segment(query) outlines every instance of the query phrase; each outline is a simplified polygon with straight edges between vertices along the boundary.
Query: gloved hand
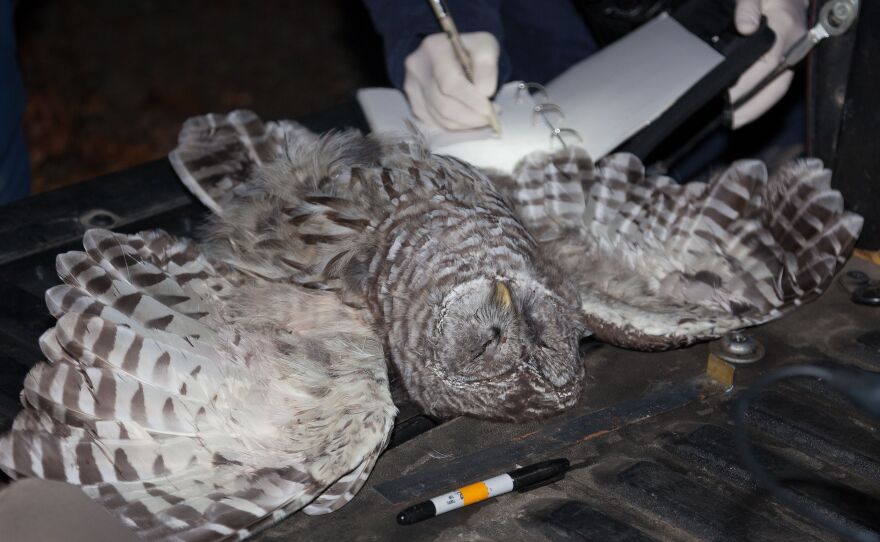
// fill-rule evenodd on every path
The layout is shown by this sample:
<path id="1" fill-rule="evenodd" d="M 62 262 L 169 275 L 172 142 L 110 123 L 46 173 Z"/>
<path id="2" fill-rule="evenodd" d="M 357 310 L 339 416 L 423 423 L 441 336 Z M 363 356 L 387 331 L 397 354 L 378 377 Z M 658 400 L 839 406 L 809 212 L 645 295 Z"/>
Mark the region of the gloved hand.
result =
<path id="1" fill-rule="evenodd" d="M 405 59 L 404 90 L 416 117 L 430 125 L 453 130 L 474 128 L 486 126 L 493 106 L 488 98 L 494 94 L 497 85 L 499 52 L 500 48 L 497 39 L 488 32 L 461 33 L 462 43 L 472 59 L 474 83 L 469 82 L 446 35 L 442 33 L 433 34 L 425 37 L 418 48 Z"/>
<path id="2" fill-rule="evenodd" d="M 806 10 L 810 0 L 736 0 L 735 23 L 738 31 L 744 35 L 752 34 L 759 28 L 761 15 L 766 16 L 769 26 L 777 36 L 771 49 L 757 62 L 744 72 L 736 83 L 729 91 L 731 101 L 735 101 L 746 93 L 777 67 L 783 55 L 806 31 Z M 734 111 L 733 128 L 738 128 L 757 119 L 781 99 L 790 86 L 794 72 L 786 70 L 760 92 L 747 102 Z"/>

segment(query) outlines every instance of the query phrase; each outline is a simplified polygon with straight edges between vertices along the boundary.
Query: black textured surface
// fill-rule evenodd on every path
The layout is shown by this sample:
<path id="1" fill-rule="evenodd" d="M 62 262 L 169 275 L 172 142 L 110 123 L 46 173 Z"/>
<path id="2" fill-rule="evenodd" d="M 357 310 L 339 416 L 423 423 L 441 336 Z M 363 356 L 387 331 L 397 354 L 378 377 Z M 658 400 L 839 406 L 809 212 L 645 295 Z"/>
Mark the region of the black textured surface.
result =
<path id="1" fill-rule="evenodd" d="M 808 100 L 806 130 L 807 154 L 821 158 L 825 163 L 832 164 L 837 148 L 842 110 L 845 102 L 852 55 L 857 32 L 850 31 L 845 34 L 834 38 L 825 40 L 817 46 L 807 59 L 808 67 Z M 822 6 L 831 0 L 821 0 L 812 4 L 811 20 L 813 25 Z"/>
<path id="2" fill-rule="evenodd" d="M 876 136 L 880 128 L 880 110 L 877 106 L 877 97 L 880 93 L 880 64 L 876 61 L 880 50 L 880 34 L 876 31 L 880 18 L 880 2 L 861 2 L 859 17 L 849 72 L 844 75 L 848 78 L 845 88 L 845 99 L 839 93 L 841 88 L 833 89 L 838 93 L 830 95 L 838 101 L 838 107 L 842 102 L 842 110 L 833 157 L 831 164 L 835 172 L 835 185 L 840 189 L 849 208 L 866 217 L 859 243 L 860 247 L 873 250 L 880 249 L 880 155 L 877 151 Z M 831 122 L 828 128 L 835 128 Z"/>
<path id="3" fill-rule="evenodd" d="M 620 542 L 646 542 L 652 540 L 641 532 L 620 521 L 601 513 L 582 501 L 567 500 L 535 514 L 527 518 L 524 522 L 529 529 L 538 531 L 552 541 L 585 540 L 614 540 Z"/>

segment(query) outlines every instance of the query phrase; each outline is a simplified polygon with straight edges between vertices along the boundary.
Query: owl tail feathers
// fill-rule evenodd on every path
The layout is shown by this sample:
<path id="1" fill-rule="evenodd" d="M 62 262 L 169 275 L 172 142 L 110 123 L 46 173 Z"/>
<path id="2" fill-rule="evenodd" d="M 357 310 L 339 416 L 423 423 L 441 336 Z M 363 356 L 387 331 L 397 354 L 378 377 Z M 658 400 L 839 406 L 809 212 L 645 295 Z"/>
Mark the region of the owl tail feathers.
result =
<path id="1" fill-rule="evenodd" d="M 315 513 L 333 510 L 348 501 L 364 482 L 386 442 L 394 416 L 381 349 L 374 353 L 359 341 L 359 354 L 337 333 L 326 340 L 289 337 L 282 343 L 243 327 L 226 326 L 225 314 L 233 313 L 248 321 L 253 319 L 228 306 L 233 287 L 191 242 L 156 231 L 126 236 L 93 229 L 84 236 L 85 251 L 61 254 L 55 263 L 64 283 L 46 292 L 47 306 L 58 322 L 41 337 L 40 345 L 47 361 L 37 364 L 25 378 L 22 400 L 24 407 L 8 432 L 0 436 L 0 468 L 12 478 L 38 477 L 76 484 L 129 527 L 148 539 L 215 540 L 245 537 L 307 506 Z M 254 359 L 261 356 L 289 361 L 291 367 L 283 379 Z M 353 401 L 362 426 L 355 436 L 344 430 L 352 425 L 342 411 Z M 328 402 L 321 402 L 320 388 L 325 385 Z M 273 408 L 284 410 L 287 415 L 267 420 L 277 413 Z M 304 420 L 291 423 L 294 411 Z"/>
<path id="2" fill-rule="evenodd" d="M 0 461 L 4 471 L 14 478 L 37 477 L 61 481 L 80 486 L 83 492 L 110 511 L 116 518 L 142 538 L 152 540 L 218 540 L 241 539 L 273 524 L 306 505 L 321 488 L 321 484 L 309 474 L 291 467 L 266 469 L 250 472 L 244 467 L 234 465 L 220 454 L 210 454 L 210 445 L 185 437 L 156 438 L 139 430 L 139 426 L 120 422 L 96 423 L 84 428 L 61 423 L 42 411 L 28 409 L 18 415 L 12 430 L 0 438 Z"/>
<path id="3" fill-rule="evenodd" d="M 212 484 L 213 451 L 230 444 L 224 415 L 218 411 L 216 390 L 234 367 L 220 367 L 216 332 L 206 321 L 211 279 L 223 281 L 212 274 L 210 265 L 185 242 L 178 242 L 160 231 L 128 236 L 93 229 L 85 235 L 86 252 L 70 252 L 59 256 L 55 265 L 64 282 L 46 293 L 47 306 L 58 320 L 39 340 L 47 362 L 38 363 L 26 377 L 21 397 L 25 408 L 17 417 L 10 432 L 0 437 L 0 467 L 13 478 L 40 477 L 79 485 L 127 525 L 144 535 L 192 532 L 205 522 L 210 505 L 204 502 L 209 490 L 193 486 L 195 479 Z"/>
<path id="4" fill-rule="evenodd" d="M 610 155 L 594 166 L 582 150 L 570 149 L 553 156 L 524 162 L 514 174 L 512 200 L 524 222 L 578 283 L 587 322 L 598 338 L 626 347 L 652 350 L 679 346 L 741 328 L 766 322 L 821 295 L 848 257 L 861 230 L 862 217 L 844 210 L 842 196 L 830 187 L 830 174 L 817 159 L 794 161 L 769 178 L 764 164 L 752 160 L 738 161 L 706 183 L 679 184 L 666 177 L 646 177 L 642 163 L 629 154 Z"/>
<path id="5" fill-rule="evenodd" d="M 255 169 L 268 163 L 291 147 L 315 141 L 317 136 L 304 127 L 294 122 L 284 121 L 263 123 L 252 111 L 237 110 L 225 115 L 209 114 L 188 119 L 184 124 L 178 136 L 178 145 L 169 155 L 169 159 L 176 173 L 187 188 L 215 214 L 221 215 L 226 204 L 238 195 L 248 192 L 245 184 L 252 176 Z"/>

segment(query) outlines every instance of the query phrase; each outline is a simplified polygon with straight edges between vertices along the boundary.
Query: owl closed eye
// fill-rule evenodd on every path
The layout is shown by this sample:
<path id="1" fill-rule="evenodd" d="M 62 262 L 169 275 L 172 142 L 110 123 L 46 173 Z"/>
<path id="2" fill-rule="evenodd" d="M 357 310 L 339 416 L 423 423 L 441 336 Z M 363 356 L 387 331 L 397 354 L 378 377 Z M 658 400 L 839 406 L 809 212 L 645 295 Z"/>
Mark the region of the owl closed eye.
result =
<path id="1" fill-rule="evenodd" d="M 582 368 L 577 350 L 580 330 L 576 313 L 571 313 L 571 324 L 551 315 L 559 309 L 558 304 L 545 299 L 530 286 L 519 281 L 483 278 L 460 286 L 445 298 L 436 340 L 440 347 L 433 362 L 440 376 L 434 390 L 439 396 L 441 391 L 460 413 L 499 418 L 518 418 L 521 411 L 529 411 L 532 416 L 549 414 L 576 400 L 580 392 Z M 425 406 L 437 413 L 443 413 L 440 402 Z M 531 408 L 524 408 L 522 401 L 530 402 Z"/>

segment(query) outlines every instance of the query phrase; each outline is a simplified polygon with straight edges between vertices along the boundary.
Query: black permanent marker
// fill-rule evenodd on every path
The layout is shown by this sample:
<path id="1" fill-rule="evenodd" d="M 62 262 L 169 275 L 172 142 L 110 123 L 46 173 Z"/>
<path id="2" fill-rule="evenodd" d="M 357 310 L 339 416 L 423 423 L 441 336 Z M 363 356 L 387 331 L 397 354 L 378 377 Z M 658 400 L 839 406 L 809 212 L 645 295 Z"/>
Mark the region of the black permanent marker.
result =
<path id="1" fill-rule="evenodd" d="M 560 479 L 569 468 L 570 464 L 568 459 L 562 458 L 546 461 L 516 469 L 510 472 L 462 487 L 456 490 L 410 507 L 400 512 L 397 517 L 397 522 L 402 525 L 410 525 L 450 511 L 516 490 L 521 490 L 551 482 Z"/>

